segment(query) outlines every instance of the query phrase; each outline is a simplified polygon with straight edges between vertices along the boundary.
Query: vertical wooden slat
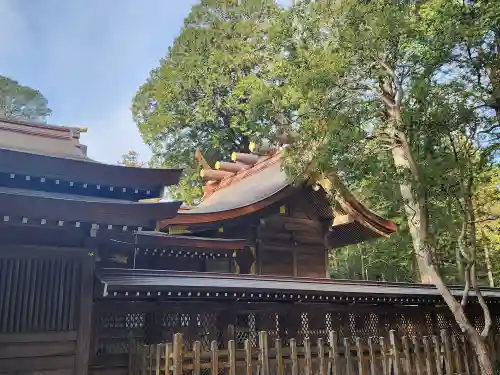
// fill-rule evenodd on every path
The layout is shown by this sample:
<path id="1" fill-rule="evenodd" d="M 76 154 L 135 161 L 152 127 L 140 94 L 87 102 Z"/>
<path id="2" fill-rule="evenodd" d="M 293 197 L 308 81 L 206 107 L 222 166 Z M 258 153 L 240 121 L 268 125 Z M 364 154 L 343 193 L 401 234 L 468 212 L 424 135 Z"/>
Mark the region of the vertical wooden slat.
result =
<path id="1" fill-rule="evenodd" d="M 340 370 L 339 359 L 338 343 L 338 339 L 337 332 L 333 331 L 330 331 L 329 334 L 329 357 L 331 365 L 331 374 L 334 375 L 338 375 Z"/>
<path id="2" fill-rule="evenodd" d="M 347 375 L 352 375 L 351 362 L 351 356 L 350 343 L 348 338 L 344 338 L 343 341 L 344 349 L 345 369 L 346 370 L 345 373 Z"/>
<path id="3" fill-rule="evenodd" d="M 433 335 L 432 340 L 434 348 L 435 363 L 436 369 L 436 374 L 439 375 L 443 375 L 442 366 L 441 355 L 441 351 L 439 339 L 437 336 Z"/>
<path id="4" fill-rule="evenodd" d="M 27 306 L 29 298 L 30 291 L 31 273 L 31 269 L 32 259 L 22 259 L 22 269 L 21 274 L 22 282 L 22 286 L 20 286 L 21 294 L 19 297 L 19 305 L 18 314 L 19 314 L 15 330 L 19 332 L 26 332 L 26 322 L 28 313 L 27 310 Z"/>
<path id="5" fill-rule="evenodd" d="M 283 356 L 282 343 L 281 339 L 277 339 L 275 340 L 276 358 L 276 374 L 279 375 L 284 375 L 284 367 Z"/>
<path id="6" fill-rule="evenodd" d="M 74 375 L 87 375 L 88 369 L 90 346 L 92 321 L 93 299 L 94 271 L 94 258 L 92 252 L 82 258 L 82 271 L 80 280 L 79 305 L 79 311 L 78 334 L 76 346 L 75 369 Z"/>
<path id="7" fill-rule="evenodd" d="M 173 347 L 172 343 L 167 343 L 165 346 L 165 354 L 164 371 L 164 375 L 170 375 L 171 367 L 171 358 L 173 351 Z"/>
<path id="8" fill-rule="evenodd" d="M 38 304 L 39 312 L 38 327 L 41 328 L 46 327 L 47 304 L 49 296 L 47 295 L 49 288 L 49 276 L 52 270 L 51 265 L 52 263 L 50 259 L 43 259 L 43 264 L 44 262 L 41 281 L 40 295 L 39 306 Z"/>
<path id="9" fill-rule="evenodd" d="M 216 342 L 215 340 L 211 342 L 211 368 L 212 374 L 210 375 L 218 375 L 219 371 L 218 356 L 218 347 L 217 340 Z"/>
<path id="10" fill-rule="evenodd" d="M 161 358 L 163 351 L 163 344 L 158 344 L 156 345 L 155 358 L 155 375 L 161 375 Z"/>
<path id="11" fill-rule="evenodd" d="M 405 357 L 404 362 L 406 375 L 410 375 L 412 373 L 411 364 L 411 359 L 409 345 L 408 340 L 406 336 L 403 336 L 401 340 Z"/>
<path id="12" fill-rule="evenodd" d="M 395 335 L 395 331 L 394 330 L 390 330 L 389 332 L 389 336 L 391 347 L 393 362 L 393 369 L 394 375 L 400 375 L 402 374 L 401 369 L 401 365 L 399 349 L 397 345 L 398 343 Z"/>
<path id="13" fill-rule="evenodd" d="M 363 347 L 362 349 L 361 339 L 358 337 L 357 336 L 355 340 L 356 346 L 357 357 L 358 365 L 358 371 L 359 375 L 364 375 L 363 358 Z"/>
<path id="14" fill-rule="evenodd" d="M 31 277 L 29 291 L 29 296 L 27 304 L 27 308 L 26 325 L 25 330 L 33 330 L 34 326 L 34 319 L 35 309 L 34 304 L 36 296 L 36 291 L 37 285 L 40 281 L 41 276 L 39 272 L 40 262 L 38 259 L 31 259 Z"/>
<path id="15" fill-rule="evenodd" d="M 196 340 L 193 344 L 193 365 L 194 363 L 193 371 L 193 375 L 200 375 L 201 357 L 201 342 Z M 230 345 L 229 348 L 231 350 Z"/>
<path id="16" fill-rule="evenodd" d="M 7 283 L 9 279 L 9 274 L 8 259 L 0 259 L 0 332 L 5 332 L 3 320 L 8 311 L 7 293 L 9 293 L 10 289 Z"/>
<path id="17" fill-rule="evenodd" d="M 489 351 L 490 359 L 493 364 L 496 362 L 496 352 L 494 336 L 490 329 L 490 332 L 487 338 L 487 342 Z"/>
<path id="18" fill-rule="evenodd" d="M 56 330 L 62 330 L 66 329 L 64 315 L 63 317 L 64 311 L 64 305 L 68 302 L 65 296 L 65 290 L 66 286 L 69 281 L 66 276 L 66 272 L 64 271 L 68 268 L 70 261 L 64 260 L 59 263 L 61 268 L 59 272 L 59 294 L 57 310 L 56 317 Z"/>
<path id="19" fill-rule="evenodd" d="M 422 367 L 422 350 L 421 352 L 422 346 L 417 337 L 413 337 L 412 341 L 415 355 L 415 363 L 416 375 L 424 375 Z"/>
<path id="20" fill-rule="evenodd" d="M 18 293 L 19 295 L 18 287 L 20 276 L 19 277 L 20 259 L 15 259 L 14 261 L 12 279 L 12 291 L 10 295 L 9 306 L 10 313 L 7 315 L 9 316 L 7 328 L 7 332 L 14 332 L 15 322 L 17 317 L 16 304 L 16 299 L 18 299 Z"/>
<path id="21" fill-rule="evenodd" d="M 182 375 L 182 369 L 183 361 L 182 357 L 183 355 L 182 350 L 183 352 L 182 344 L 182 334 L 178 333 L 177 332 L 174 336 L 173 351 L 173 375 Z"/>
<path id="22" fill-rule="evenodd" d="M 380 345 L 381 355 L 383 374 L 385 375 L 389 375 L 388 363 L 387 352 L 387 345 L 386 345 L 384 337 L 380 337 L 379 339 Z"/>
<path id="23" fill-rule="evenodd" d="M 318 338 L 317 342 L 318 350 L 317 349 L 319 360 L 319 375 L 327 375 L 326 370 L 325 353 L 325 349 L 324 342 L 322 338 Z"/>
<path id="24" fill-rule="evenodd" d="M 432 358 L 432 352 L 431 352 L 429 340 L 427 336 L 424 336 L 422 340 L 423 342 L 424 351 L 425 359 L 425 363 L 427 374 L 428 375 L 433 375 Z"/>
<path id="25" fill-rule="evenodd" d="M 83 265 L 79 262 L 73 262 L 73 273 L 71 279 L 71 294 L 68 317 L 69 323 L 69 329 L 75 329 L 76 325 L 76 318 L 75 320 L 77 303 L 78 287 L 79 285 L 78 280 L 80 280 L 83 269 Z"/>
<path id="26" fill-rule="evenodd" d="M 299 374 L 298 363 L 298 359 L 296 341 L 293 337 L 291 340 L 290 338 L 290 358 L 292 363 L 291 366 L 291 375 L 297 375 Z"/>
<path id="27" fill-rule="evenodd" d="M 46 265 L 48 264 L 46 259 L 38 259 L 37 262 L 37 272 L 38 276 L 37 282 L 35 285 L 35 296 L 33 306 L 33 318 L 32 322 L 34 330 L 38 330 L 42 327 L 41 323 L 43 318 L 42 317 L 43 313 L 41 310 L 41 308 L 44 290 L 44 285 L 46 278 L 45 276 L 48 270 Z"/>
<path id="28" fill-rule="evenodd" d="M 233 340 L 229 340 L 228 343 L 228 353 L 229 371 L 229 375 L 236 375 L 236 348 L 235 341 Z"/>
<path id="29" fill-rule="evenodd" d="M 470 375 L 471 374 L 470 370 L 469 361 L 470 355 L 469 357 L 468 347 L 468 343 L 465 337 L 464 336 L 460 336 L 460 343 L 463 349 L 463 355 L 464 361 L 465 373 L 466 375 Z"/>
<path id="30" fill-rule="evenodd" d="M 44 327 L 50 327 L 50 330 L 54 330 L 52 317 L 54 316 L 57 295 L 56 291 L 57 277 L 57 265 L 58 261 L 55 259 L 51 259 L 50 264 L 50 272 L 48 276 L 48 284 L 47 289 L 45 294 L 46 304 L 46 314 L 44 322 Z"/>
<path id="31" fill-rule="evenodd" d="M 304 348 L 305 363 L 304 366 L 304 375 L 312 375 L 312 362 L 311 347 L 309 338 L 306 337 L 303 342 Z"/>
<path id="32" fill-rule="evenodd" d="M 370 373 L 371 375 L 375 375 L 376 373 L 376 358 L 374 346 L 373 339 L 372 337 L 369 337 L 368 340 L 369 353 L 370 369 Z"/>
<path id="33" fill-rule="evenodd" d="M 252 375 L 252 346 L 248 338 L 244 342 L 245 359 L 246 369 L 246 375 Z"/>
<path id="34" fill-rule="evenodd" d="M 259 339 L 260 361 L 261 371 L 260 375 L 269 375 L 269 356 L 268 339 L 267 332 L 263 331 L 259 331 Z"/>
<path id="35" fill-rule="evenodd" d="M 446 374 L 448 375 L 452 375 L 453 373 L 453 366 L 450 341 L 447 330 L 441 330 L 441 343 L 442 341 L 444 351 L 443 351 L 445 366 Z"/>

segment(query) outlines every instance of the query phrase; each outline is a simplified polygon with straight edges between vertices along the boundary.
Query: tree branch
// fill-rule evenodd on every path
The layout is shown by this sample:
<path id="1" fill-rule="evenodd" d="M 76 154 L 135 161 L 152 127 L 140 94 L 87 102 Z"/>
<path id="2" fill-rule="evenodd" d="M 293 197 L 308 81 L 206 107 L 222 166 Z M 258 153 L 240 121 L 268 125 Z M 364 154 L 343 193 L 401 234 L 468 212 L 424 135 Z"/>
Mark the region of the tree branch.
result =
<path id="1" fill-rule="evenodd" d="M 468 262 L 464 271 L 465 286 L 464 289 L 461 302 L 461 306 L 464 307 L 466 306 L 471 287 L 470 272 L 471 268 L 471 264 L 469 263 Z"/>
<path id="2" fill-rule="evenodd" d="M 495 221 L 500 219 L 500 215 L 494 215 L 496 216 L 480 219 L 473 221 L 468 222 L 471 223 L 469 224 L 475 223 L 475 224 L 484 222 Z"/>

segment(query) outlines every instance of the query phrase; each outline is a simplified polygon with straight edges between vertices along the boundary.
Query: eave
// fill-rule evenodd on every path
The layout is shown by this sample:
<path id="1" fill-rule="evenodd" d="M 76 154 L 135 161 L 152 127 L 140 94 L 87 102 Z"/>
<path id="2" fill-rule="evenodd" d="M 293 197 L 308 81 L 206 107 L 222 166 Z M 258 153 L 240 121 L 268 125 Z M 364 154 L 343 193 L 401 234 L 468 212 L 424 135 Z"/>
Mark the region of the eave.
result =
<path id="1" fill-rule="evenodd" d="M 104 269 L 97 272 L 97 277 L 101 285 L 100 296 L 105 298 L 140 299 L 150 298 L 167 300 L 174 299 L 204 300 L 209 299 L 247 301 L 276 301 L 284 303 L 297 302 L 324 303 L 395 304 L 411 305 L 431 303 L 436 304 L 444 303 L 435 286 L 420 284 L 318 279 L 306 278 L 297 278 L 207 273 L 124 269 Z M 481 292 L 489 302 L 500 303 L 500 288 L 486 288 Z M 451 287 L 451 293 L 457 298 L 461 298 L 463 287 Z M 473 303 L 475 298 L 471 295 Z"/>
<path id="2" fill-rule="evenodd" d="M 148 231 L 140 231 L 135 233 L 135 245 L 139 248 L 159 248 L 159 249 L 172 247 L 189 248 L 195 248 L 212 250 L 213 249 L 230 250 L 232 251 L 242 249 L 246 246 L 246 239 L 230 239 L 210 238 L 176 235 L 171 235 L 160 232 Z"/>
<path id="3" fill-rule="evenodd" d="M 142 168 L 103 164 L 91 160 L 57 157 L 7 149 L 0 149 L 0 172 L 18 174 L 34 177 L 56 179 L 69 182 L 101 185 L 110 187 L 125 188 L 148 189 L 154 190 L 160 187 L 177 184 L 181 173 L 181 169 L 160 169 Z"/>
<path id="4" fill-rule="evenodd" d="M 10 217 L 21 217 L 27 220 L 35 220 L 43 223 L 44 220 L 67 222 L 83 222 L 95 224 L 101 224 L 137 227 L 154 228 L 157 220 L 166 216 L 174 216 L 180 206 L 180 202 L 145 203 L 105 199 L 100 199 L 93 197 L 75 196 L 18 189 L 0 188 L 0 216 L 4 221 L 8 221 Z"/>

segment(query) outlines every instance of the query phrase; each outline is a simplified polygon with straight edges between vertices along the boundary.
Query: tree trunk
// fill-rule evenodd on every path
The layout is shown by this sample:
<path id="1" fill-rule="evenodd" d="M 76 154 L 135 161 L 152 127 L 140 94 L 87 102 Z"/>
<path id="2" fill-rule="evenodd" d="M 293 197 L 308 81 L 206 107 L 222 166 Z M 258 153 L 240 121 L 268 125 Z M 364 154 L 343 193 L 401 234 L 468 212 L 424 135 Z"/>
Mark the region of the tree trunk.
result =
<path id="1" fill-rule="evenodd" d="M 413 246 L 415 253 L 417 266 L 419 271 L 420 278 L 422 283 L 431 283 L 427 272 L 427 268 L 426 263 L 418 249 L 421 249 L 423 244 L 420 231 L 421 210 L 418 203 L 413 194 L 411 184 L 406 182 L 400 182 L 400 190 L 404 203 L 404 207 L 412 240 Z M 410 170 L 410 165 L 403 146 L 399 145 L 392 149 L 393 160 L 396 167 L 406 170 Z"/>
<path id="2" fill-rule="evenodd" d="M 434 284 L 453 315 L 460 328 L 465 332 L 478 359 L 482 375 L 493 375 L 493 367 L 483 338 L 469 321 L 462 305 L 451 292 L 438 272 L 433 256 L 436 252 L 431 240 L 431 234 L 429 226 L 429 216 L 427 208 L 426 188 L 423 184 L 419 168 L 414 158 L 405 134 L 400 129 L 402 125 L 401 104 L 403 93 L 403 88 L 395 72 L 387 62 L 381 61 L 381 65 L 387 72 L 388 76 L 381 81 L 382 99 L 385 105 L 385 115 L 387 122 L 387 132 L 393 137 L 392 152 L 394 163 L 397 168 L 407 174 L 406 178 L 400 184 L 400 188 L 405 207 L 407 218 L 422 282 Z M 487 318 L 484 301 L 481 296 L 480 302 L 485 314 L 485 326 Z M 486 336 L 489 331 L 485 329 L 482 334 Z M 467 209 L 473 209 L 472 203 Z"/>

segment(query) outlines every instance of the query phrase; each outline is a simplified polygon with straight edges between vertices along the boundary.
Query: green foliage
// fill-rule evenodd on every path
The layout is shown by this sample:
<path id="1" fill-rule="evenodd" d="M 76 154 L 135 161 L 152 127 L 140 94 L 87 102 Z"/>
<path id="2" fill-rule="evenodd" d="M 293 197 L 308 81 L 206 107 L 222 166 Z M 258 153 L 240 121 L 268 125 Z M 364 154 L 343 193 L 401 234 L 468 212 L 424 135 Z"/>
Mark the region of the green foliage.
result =
<path id="1" fill-rule="evenodd" d="M 231 151 L 247 151 L 251 137 L 261 136 L 268 132 L 269 124 L 252 121 L 248 116 L 249 101 L 254 90 L 259 90 L 263 84 L 261 77 L 267 71 L 270 52 L 266 40 L 270 27 L 270 19 L 279 10 L 272 0 L 204 0 L 194 7 L 185 21 L 184 27 L 158 68 L 154 69 L 146 83 L 141 86 L 133 101 L 132 110 L 134 118 L 146 143 L 152 147 L 154 153 L 153 164 L 169 167 L 181 167 L 185 169 L 183 181 L 177 190 L 176 197 L 191 202 L 199 196 L 197 165 L 194 156 L 195 149 L 199 147 L 210 164 L 221 158 L 228 158 Z"/>
<path id="2" fill-rule="evenodd" d="M 45 122 L 47 117 L 51 115 L 51 111 L 48 107 L 48 101 L 39 91 L 26 86 L 21 85 L 20 83 L 7 77 L 0 75 L 0 116 L 21 120 L 40 122 Z"/>
<path id="3" fill-rule="evenodd" d="M 495 280 L 500 283 L 498 220 L 492 220 L 498 212 L 498 157 L 500 134 L 500 20 L 496 1 L 461 2 L 444 0 L 429 0 L 418 2 L 380 0 L 302 1 L 286 9 L 279 8 L 271 1 L 204 0 L 193 8 L 172 48 L 134 98 L 133 113 L 144 140 L 153 148 L 155 166 L 185 167 L 186 175 L 175 193 L 177 198 L 191 202 L 199 197 L 198 171 L 193 155 L 196 148 L 200 148 L 210 163 L 228 156 L 231 151 L 246 150 L 250 139 L 266 137 L 272 140 L 275 134 L 295 130 L 300 136 L 287 150 L 286 169 L 292 178 L 301 175 L 314 158 L 316 170 L 326 171 L 332 168 L 339 171 L 344 182 L 372 209 L 400 224 L 398 233 L 390 238 L 335 250 L 331 255 L 332 276 L 408 281 L 416 279 L 418 272 L 407 219 L 406 201 L 401 198 L 400 185 L 410 177 L 394 166 L 390 129 L 404 133 L 418 169 L 420 179 L 411 181 L 412 193 L 425 195 L 435 247 L 434 259 L 447 282 L 461 282 L 460 268 L 464 260 L 457 252 L 462 227 L 474 228 L 470 221 L 477 221 L 478 275 L 488 269 L 484 249 L 488 247 Z M 394 93 L 398 84 L 402 89 L 400 117 L 395 123 L 384 95 Z M 475 204 L 474 220 L 467 216 L 465 208 L 469 196 Z M 467 247 L 474 246 L 470 232 L 465 240 Z"/>

